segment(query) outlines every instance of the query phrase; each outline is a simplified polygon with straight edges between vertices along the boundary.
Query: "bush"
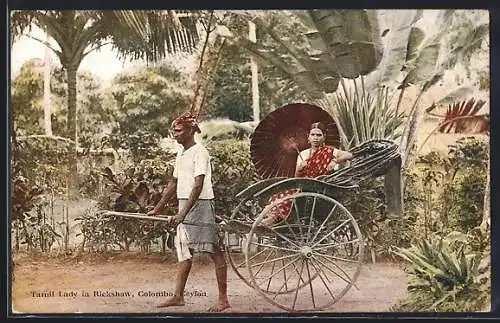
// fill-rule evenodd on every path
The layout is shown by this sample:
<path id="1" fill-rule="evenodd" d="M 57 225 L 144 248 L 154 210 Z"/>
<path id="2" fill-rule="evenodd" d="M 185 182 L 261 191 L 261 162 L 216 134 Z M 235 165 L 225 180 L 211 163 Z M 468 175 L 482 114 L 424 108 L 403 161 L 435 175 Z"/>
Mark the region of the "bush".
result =
<path id="1" fill-rule="evenodd" d="M 487 175 L 487 148 L 485 143 L 474 138 L 463 138 L 452 145 L 448 156 L 441 156 L 436 153 L 431 153 L 420 157 L 415 173 L 416 181 L 420 183 L 423 201 L 420 206 L 421 212 L 424 216 L 423 226 L 424 238 L 429 234 L 446 234 L 452 231 L 460 231 L 466 233 L 481 223 L 483 214 L 484 195 Z"/>
<path id="2" fill-rule="evenodd" d="M 413 228 L 415 221 L 415 214 L 411 212 L 406 212 L 401 217 L 395 218 L 388 217 L 385 200 L 384 186 L 382 178 L 378 178 L 361 182 L 359 188 L 347 191 L 338 196 L 339 200 L 355 218 L 363 235 L 364 241 L 375 255 L 385 257 L 392 257 L 392 251 L 395 246 L 408 246 L 412 238 Z"/>
<path id="3" fill-rule="evenodd" d="M 239 192 L 256 182 L 258 177 L 251 159 L 249 150 L 250 144 L 248 140 L 240 141 L 232 139 L 216 141 L 210 142 L 207 146 L 211 156 L 212 170 L 212 177 L 215 200 L 215 208 L 217 213 L 229 216 L 238 203 L 236 196 Z"/>
<path id="4" fill-rule="evenodd" d="M 171 163 L 158 160 L 143 160 L 136 166 L 129 167 L 121 174 L 116 174 L 109 168 L 105 168 L 101 174 L 107 181 L 108 194 L 101 197 L 98 207 L 102 210 L 110 210 L 124 212 L 145 213 L 154 207 L 161 198 L 161 191 L 170 178 L 173 169 Z M 158 238 L 162 238 L 162 249 L 164 253 L 170 229 L 163 223 L 153 221 L 128 218 L 117 216 L 107 216 L 95 211 L 87 213 L 77 220 L 81 223 L 84 240 L 83 247 L 87 246 L 92 251 L 105 251 L 117 247 L 121 250 L 129 251 L 133 244 L 137 245 L 144 251 L 148 251 Z M 171 215 L 175 214 L 175 210 L 171 208 L 165 208 L 163 213 Z"/>
<path id="5" fill-rule="evenodd" d="M 488 303 L 491 291 L 491 285 L 489 277 L 490 266 L 488 249 L 485 253 L 474 251 L 467 247 L 470 237 L 462 233 L 453 232 L 444 239 L 434 239 L 418 241 L 409 248 L 400 249 L 396 253 L 411 264 L 410 274 L 411 278 L 408 288 L 409 296 L 391 309 L 400 312 L 431 311 L 439 312 L 476 311 L 482 310 Z"/>

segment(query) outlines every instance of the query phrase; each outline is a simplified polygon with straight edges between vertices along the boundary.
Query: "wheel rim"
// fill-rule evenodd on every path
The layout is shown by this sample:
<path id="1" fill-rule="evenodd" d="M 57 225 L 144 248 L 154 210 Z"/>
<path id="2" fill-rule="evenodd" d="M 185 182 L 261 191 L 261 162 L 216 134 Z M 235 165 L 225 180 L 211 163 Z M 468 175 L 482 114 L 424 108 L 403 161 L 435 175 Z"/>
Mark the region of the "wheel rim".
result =
<path id="1" fill-rule="evenodd" d="M 231 220 L 240 220 L 252 223 L 260 212 L 266 207 L 266 198 L 256 199 L 251 196 L 242 200 L 241 200 L 231 214 Z M 231 248 L 229 239 L 229 233 L 226 233 L 225 235 L 226 245 L 225 243 L 228 261 L 237 276 L 250 287 L 253 288 L 250 278 L 246 269 L 246 258 L 241 252 L 236 252 Z M 236 238 L 246 240 L 246 235 L 238 232 L 232 232 L 238 237 Z M 259 254 L 257 255 L 251 255 L 258 257 L 263 254 Z M 243 247 L 241 251 L 245 251 L 245 247 Z"/>
<path id="2" fill-rule="evenodd" d="M 307 312 L 319 311 L 332 306 L 353 286 L 361 270 L 363 251 L 363 243 L 361 233 L 354 218 L 347 209 L 334 199 L 318 193 L 307 192 L 287 196 L 266 206 L 254 222 L 249 234 L 249 242 L 246 247 L 245 258 L 248 275 L 247 282 L 272 304 L 288 311 Z M 287 219 L 271 229 L 263 229 L 261 223 L 271 209 L 286 201 L 292 201 L 292 211 Z M 268 250 L 269 259 L 257 261 L 251 255 L 251 247 Z M 263 231 L 269 241 L 260 242 Z M 345 245 L 351 245 L 350 252 L 346 251 Z"/>

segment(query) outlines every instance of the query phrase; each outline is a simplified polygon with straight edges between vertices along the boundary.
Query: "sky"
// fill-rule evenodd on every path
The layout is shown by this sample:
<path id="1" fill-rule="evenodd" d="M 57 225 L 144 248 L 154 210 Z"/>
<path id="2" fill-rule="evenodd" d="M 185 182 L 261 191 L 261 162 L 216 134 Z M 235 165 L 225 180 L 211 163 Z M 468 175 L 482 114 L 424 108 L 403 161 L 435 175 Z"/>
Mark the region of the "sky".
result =
<path id="1" fill-rule="evenodd" d="M 117 74 L 138 63 L 136 60 L 132 62 L 118 58 L 117 53 L 113 50 L 111 45 L 105 45 L 99 49 L 88 54 L 83 60 L 79 68 L 79 71 L 87 70 L 96 75 L 104 81 L 109 81 Z M 19 70 L 25 61 L 35 58 L 44 59 L 45 51 L 45 45 L 38 41 L 25 35 L 19 39 L 12 45 L 11 68 L 11 78 Z M 176 67 L 183 69 L 190 69 L 193 65 L 194 55 L 189 56 L 183 54 L 170 58 L 176 60 Z M 46 35 L 41 29 L 34 27 L 29 35 L 44 41 L 46 40 Z M 50 50 L 52 62 L 59 65 L 59 58 Z M 60 49 L 52 38 L 49 42 L 55 49 Z"/>
<path id="2" fill-rule="evenodd" d="M 81 70 L 88 70 L 95 74 L 104 80 L 108 80 L 124 69 L 132 65 L 131 63 L 121 61 L 112 50 L 110 44 L 102 47 L 99 51 L 94 51 L 85 57 L 80 67 Z M 24 62 L 30 59 L 35 58 L 43 59 L 45 52 L 45 45 L 27 36 L 23 36 L 12 45 L 11 67 L 11 77 L 20 69 Z M 32 36 L 45 41 L 46 37 L 43 31 L 35 27 L 30 34 Z M 51 52 L 52 62 L 58 62 L 57 56 Z M 58 48 L 54 41 L 49 42 L 55 47 Z"/>

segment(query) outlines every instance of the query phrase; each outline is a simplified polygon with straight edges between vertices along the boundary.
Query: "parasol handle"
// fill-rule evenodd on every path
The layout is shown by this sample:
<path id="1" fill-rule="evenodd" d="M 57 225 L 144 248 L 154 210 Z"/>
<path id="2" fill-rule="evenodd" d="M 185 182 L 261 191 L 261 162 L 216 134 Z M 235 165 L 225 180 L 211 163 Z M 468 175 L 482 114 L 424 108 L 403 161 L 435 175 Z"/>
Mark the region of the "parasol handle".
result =
<path id="1" fill-rule="evenodd" d="M 304 160 L 300 154 L 300 152 L 298 148 L 299 147 L 295 147 L 296 152 L 297 151 L 299 157 L 303 162 Z"/>

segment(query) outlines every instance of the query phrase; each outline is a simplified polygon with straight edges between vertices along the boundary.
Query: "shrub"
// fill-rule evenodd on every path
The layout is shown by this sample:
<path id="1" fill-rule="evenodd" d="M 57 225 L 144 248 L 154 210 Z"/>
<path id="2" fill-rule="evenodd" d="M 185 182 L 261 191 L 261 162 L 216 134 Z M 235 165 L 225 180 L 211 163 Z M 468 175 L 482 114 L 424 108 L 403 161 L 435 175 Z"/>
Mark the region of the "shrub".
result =
<path id="1" fill-rule="evenodd" d="M 129 167 L 121 174 L 116 174 L 109 168 L 103 169 L 102 176 L 107 180 L 108 194 L 101 197 L 99 204 L 100 210 L 110 210 L 124 212 L 145 213 L 157 204 L 161 197 L 162 189 L 170 178 L 172 170 L 171 162 L 164 162 L 157 160 L 143 160 L 136 166 Z M 85 213 L 79 220 L 81 224 L 84 241 L 83 247 L 87 246 L 93 251 L 106 251 L 111 248 L 117 247 L 121 250 L 129 251 L 132 244 L 140 246 L 143 251 L 148 251 L 158 238 L 162 238 L 162 249 L 165 253 L 166 243 L 170 229 L 163 223 L 153 221 L 105 215 L 101 212 L 93 212 Z M 165 208 L 164 213 L 172 215 L 176 213 L 173 208 Z"/>
<path id="2" fill-rule="evenodd" d="M 489 252 L 484 253 L 471 250 L 468 246 L 469 237 L 463 233 L 453 232 L 444 239 L 419 240 L 409 248 L 399 248 L 397 254 L 410 263 L 411 267 L 410 272 L 411 279 L 408 287 L 409 297 L 392 308 L 397 312 L 433 311 L 437 312 L 460 311 L 475 311 L 482 310 L 488 303 L 491 287 L 489 276 Z"/>
<path id="3" fill-rule="evenodd" d="M 248 140 L 241 141 L 232 139 L 216 141 L 210 142 L 207 146 L 211 156 L 212 170 L 212 177 L 215 200 L 215 208 L 217 213 L 229 216 L 237 204 L 236 195 L 241 191 L 253 183 L 257 181 L 257 175 L 253 164 L 250 157 L 250 144 Z"/>

